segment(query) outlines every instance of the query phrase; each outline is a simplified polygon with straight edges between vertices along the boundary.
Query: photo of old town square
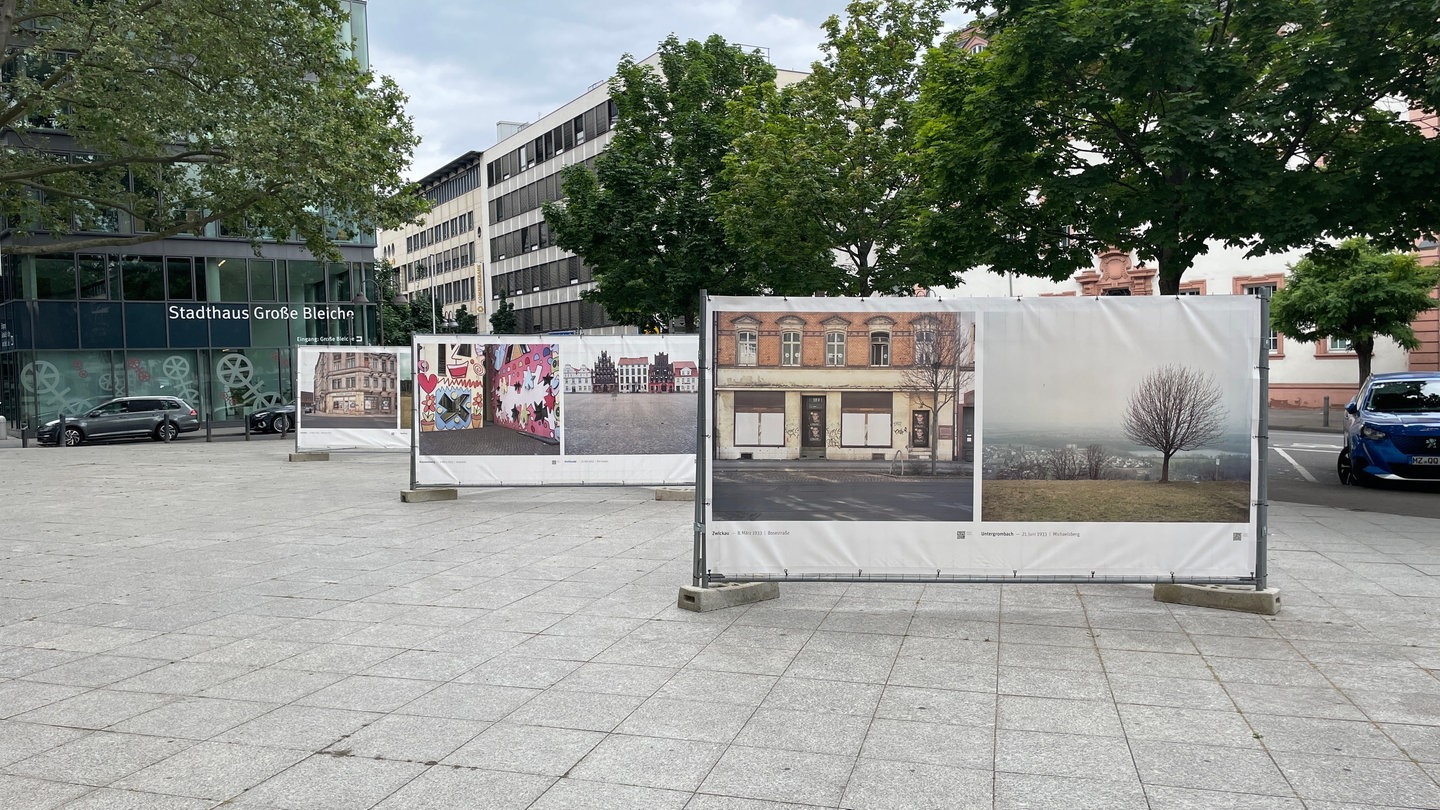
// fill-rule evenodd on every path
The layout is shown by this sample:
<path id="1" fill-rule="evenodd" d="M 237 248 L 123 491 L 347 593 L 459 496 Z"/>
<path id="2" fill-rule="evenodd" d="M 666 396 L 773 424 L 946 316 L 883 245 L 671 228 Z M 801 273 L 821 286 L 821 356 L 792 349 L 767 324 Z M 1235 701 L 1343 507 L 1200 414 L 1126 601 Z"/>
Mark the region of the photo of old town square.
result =
<path id="1" fill-rule="evenodd" d="M 697 393 L 699 388 L 697 337 L 664 335 L 617 337 L 588 336 L 568 348 L 562 372 L 563 399 L 567 421 L 563 450 L 566 455 L 694 455 L 696 444 Z"/>
<path id="2" fill-rule="evenodd" d="M 976 320 L 974 313 L 929 311 L 712 311 L 714 386 L 711 408 L 710 516 L 715 521 L 966 521 L 974 520 L 973 437 L 974 432 Z"/>

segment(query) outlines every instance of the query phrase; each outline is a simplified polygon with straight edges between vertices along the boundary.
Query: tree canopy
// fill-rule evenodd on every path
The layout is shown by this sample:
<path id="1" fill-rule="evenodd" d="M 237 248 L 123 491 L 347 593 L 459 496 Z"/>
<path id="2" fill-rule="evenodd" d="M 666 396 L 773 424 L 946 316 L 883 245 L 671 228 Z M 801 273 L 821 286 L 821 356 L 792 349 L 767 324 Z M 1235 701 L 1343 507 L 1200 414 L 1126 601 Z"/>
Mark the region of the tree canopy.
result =
<path id="1" fill-rule="evenodd" d="M 929 286 L 948 281 L 948 272 L 936 277 L 922 272 L 908 247 L 919 191 L 911 157 L 916 136 L 914 106 L 919 90 L 919 56 L 935 42 L 947 0 L 852 0 L 844 20 L 832 15 L 824 24 L 823 56 L 806 79 L 777 91 L 773 84 L 741 96 L 731 107 L 737 138 L 725 158 L 724 187 L 719 193 L 721 220 L 730 238 L 745 252 L 764 291 L 780 294 L 866 296 L 873 294 L 910 294 L 916 285 Z"/>
<path id="2" fill-rule="evenodd" d="M 775 70 L 759 52 L 746 53 L 717 35 L 682 43 L 672 35 L 659 46 L 657 67 L 638 63 L 628 55 L 621 60 L 610 86 L 618 114 L 611 143 L 595 160 L 594 173 L 579 164 L 563 170 L 563 202 L 545 204 L 544 216 L 560 246 L 581 256 L 593 270 L 596 286 L 585 297 L 601 304 L 613 320 L 628 325 L 683 320 L 687 331 L 693 331 L 701 288 L 717 294 L 742 294 L 755 289 L 740 251 L 729 241 L 717 218 L 715 194 L 723 188 L 722 159 L 733 137 L 727 111 L 728 102 L 775 78 Z"/>
<path id="3" fill-rule="evenodd" d="M 925 247 L 960 270 L 972 266 L 1059 279 L 1093 263 L 1095 252 L 1116 247 L 1158 264 L 1161 293 L 1176 294 L 1181 277 L 1212 240 L 1260 254 L 1314 244 L 1323 239 L 1367 235 L 1387 247 L 1405 246 L 1440 223 L 1440 139 L 1429 139 L 1402 114 L 1406 103 L 1433 110 L 1440 86 L 1440 26 L 1432 3 L 1396 0 L 1357 3 L 1350 0 L 1114 0 L 1001 0 L 974 24 L 986 47 L 965 48 L 965 35 L 928 54 L 922 88 L 921 158 L 933 209 L 923 229 Z"/>
<path id="4" fill-rule="evenodd" d="M 1376 336 L 1390 337 L 1405 349 L 1416 349 L 1420 343 L 1411 325 L 1417 315 L 1438 305 L 1429 295 L 1440 281 L 1440 268 L 1420 266 L 1415 254 L 1382 252 L 1361 237 L 1344 241 L 1341 245 L 1319 247 L 1294 265 L 1284 287 L 1275 292 L 1271 302 L 1271 323 L 1277 331 L 1305 343 L 1331 338 L 1347 340 L 1357 357 L 1358 381 L 1361 385 L 1370 374 Z"/>
<path id="5" fill-rule="evenodd" d="M 348 16 L 337 0 L 111 0 L 0 0 L 0 182 L 0 206 L 12 237 L 0 251 L 19 254 L 133 245 L 222 226 L 224 233 L 253 239 L 298 236 L 316 256 L 339 258 L 334 244 L 362 231 L 393 227 L 416 218 L 428 205 L 402 176 L 418 141 L 403 108 L 406 98 L 391 79 L 374 76 L 354 59 L 345 26 Z M 36 231 L 48 232 L 50 240 L 30 240 Z"/>

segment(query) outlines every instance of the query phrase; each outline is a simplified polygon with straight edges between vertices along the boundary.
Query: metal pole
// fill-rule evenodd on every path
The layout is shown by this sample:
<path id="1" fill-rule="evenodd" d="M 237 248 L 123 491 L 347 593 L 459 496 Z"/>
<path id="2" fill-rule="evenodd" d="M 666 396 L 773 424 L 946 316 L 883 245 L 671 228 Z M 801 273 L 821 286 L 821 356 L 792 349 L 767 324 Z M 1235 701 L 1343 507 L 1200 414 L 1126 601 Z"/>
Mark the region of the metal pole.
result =
<path id="1" fill-rule="evenodd" d="M 22 448 L 27 447 L 27 428 L 35 431 L 38 445 L 38 433 L 40 426 L 38 371 L 38 359 L 36 351 L 36 335 L 38 316 L 38 301 L 31 299 L 26 302 L 29 321 L 30 344 L 30 360 L 32 405 L 33 409 L 29 418 L 22 421 L 21 433 L 22 437 Z M 24 409 L 23 393 L 22 395 L 22 413 Z M 24 375 L 22 366 L 22 388 Z"/>
<path id="2" fill-rule="evenodd" d="M 411 355 L 410 366 L 412 384 L 411 423 L 410 472 L 410 487 L 412 491 L 418 488 L 417 462 L 420 421 L 420 401 L 419 376 L 417 372 L 420 358 L 418 341 L 412 335 Z"/>
<path id="3" fill-rule="evenodd" d="M 701 289 L 699 299 L 699 336 L 697 361 L 698 369 L 698 388 L 696 406 L 697 413 L 694 516 L 693 561 L 692 584 L 697 587 L 709 587 L 709 579 L 705 561 L 705 497 L 708 493 L 707 486 L 707 461 L 708 445 L 705 418 L 708 411 L 707 404 L 711 386 L 707 385 L 708 373 L 711 367 L 706 351 L 706 336 L 709 329 L 710 319 L 707 303 L 708 298 L 706 290 Z"/>
<path id="4" fill-rule="evenodd" d="M 1258 370 L 1260 387 L 1257 450 L 1259 457 L 1256 513 L 1257 517 L 1256 558 L 1256 590 L 1265 590 L 1267 586 L 1268 570 L 1267 556 L 1268 548 L 1268 416 L 1269 343 L 1264 337 L 1270 329 L 1270 304 L 1271 292 L 1267 287 L 1260 290 L 1261 314 L 1260 345 Z"/>
<path id="5" fill-rule="evenodd" d="M 1328 395 L 1323 398 L 1323 405 L 1322 426 L 1328 428 L 1330 423 L 1330 413 L 1331 401 Z"/>

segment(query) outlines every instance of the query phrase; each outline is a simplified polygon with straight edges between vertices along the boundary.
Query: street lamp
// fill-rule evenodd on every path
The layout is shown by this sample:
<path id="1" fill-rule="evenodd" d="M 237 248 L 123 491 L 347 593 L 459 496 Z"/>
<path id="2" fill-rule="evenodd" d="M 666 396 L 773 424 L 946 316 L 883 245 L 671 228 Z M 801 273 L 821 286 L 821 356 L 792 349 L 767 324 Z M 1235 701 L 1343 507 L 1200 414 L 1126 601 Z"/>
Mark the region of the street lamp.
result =
<path id="1" fill-rule="evenodd" d="M 376 298 L 373 303 L 377 304 L 377 314 L 378 322 L 377 327 L 379 343 L 386 346 L 383 331 L 384 327 L 383 308 L 383 303 L 380 299 L 381 293 L 381 287 L 376 279 L 362 279 L 360 289 L 352 300 L 352 304 L 363 306 L 373 302 L 364 295 L 365 284 L 373 284 Z M 403 296 L 397 291 L 389 303 L 398 306 L 403 306 L 406 302 Z"/>

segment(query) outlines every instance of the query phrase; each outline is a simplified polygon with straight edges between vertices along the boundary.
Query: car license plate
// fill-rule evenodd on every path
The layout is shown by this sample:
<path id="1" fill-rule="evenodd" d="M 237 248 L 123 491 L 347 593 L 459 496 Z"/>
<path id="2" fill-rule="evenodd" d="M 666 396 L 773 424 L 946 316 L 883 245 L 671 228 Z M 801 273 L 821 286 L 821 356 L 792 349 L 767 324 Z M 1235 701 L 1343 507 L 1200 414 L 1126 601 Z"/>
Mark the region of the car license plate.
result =
<path id="1" fill-rule="evenodd" d="M 1416 456 L 1411 458 L 1411 464 L 1419 466 L 1440 466 L 1440 456 Z"/>

